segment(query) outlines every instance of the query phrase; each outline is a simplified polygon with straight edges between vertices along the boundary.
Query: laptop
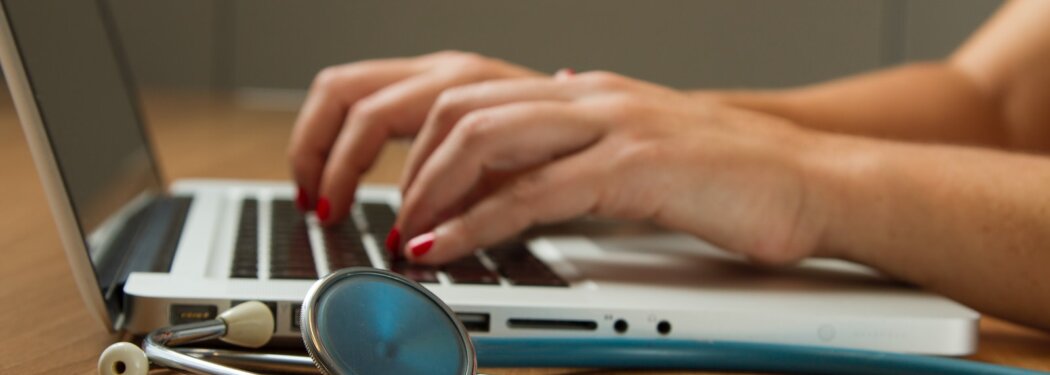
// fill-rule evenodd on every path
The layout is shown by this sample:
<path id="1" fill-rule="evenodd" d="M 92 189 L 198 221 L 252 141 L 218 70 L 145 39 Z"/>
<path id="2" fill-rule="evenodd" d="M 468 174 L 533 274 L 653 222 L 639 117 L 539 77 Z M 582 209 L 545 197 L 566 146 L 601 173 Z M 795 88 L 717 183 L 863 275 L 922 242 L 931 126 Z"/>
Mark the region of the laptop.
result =
<path id="1" fill-rule="evenodd" d="M 299 342 L 299 305 L 315 279 L 342 267 L 375 267 L 399 272 L 423 284 L 450 305 L 474 337 L 556 337 L 729 340 L 830 346 L 942 355 L 965 355 L 975 351 L 979 314 L 955 302 L 888 279 L 863 266 L 835 260 L 812 259 L 786 269 L 761 269 L 700 239 L 643 224 L 589 219 L 529 230 L 525 235 L 440 267 L 419 266 L 388 258 L 381 246 L 401 203 L 398 189 L 388 186 L 360 187 L 349 219 L 331 228 L 321 228 L 315 219 L 294 209 L 292 183 L 284 181 L 182 180 L 166 184 L 153 156 L 148 133 L 138 109 L 135 91 L 106 2 L 91 0 L 0 0 L 0 53 L 4 72 L 46 191 L 77 287 L 91 313 L 107 328 L 141 334 L 166 325 L 210 319 L 241 301 L 260 300 L 276 314 L 276 341 Z"/>

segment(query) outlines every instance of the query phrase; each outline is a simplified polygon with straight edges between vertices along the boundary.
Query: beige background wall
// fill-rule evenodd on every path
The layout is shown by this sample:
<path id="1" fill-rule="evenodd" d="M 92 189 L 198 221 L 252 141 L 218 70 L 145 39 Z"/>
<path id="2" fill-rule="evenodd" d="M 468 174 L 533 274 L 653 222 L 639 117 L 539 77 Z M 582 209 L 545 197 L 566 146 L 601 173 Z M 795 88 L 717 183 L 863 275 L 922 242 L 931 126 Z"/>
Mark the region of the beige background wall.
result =
<path id="1" fill-rule="evenodd" d="M 1000 1 L 984 0 L 535 0 L 185 0 L 111 0 L 136 77 L 145 86 L 304 89 L 320 67 L 360 59 L 418 54 L 448 48 L 477 51 L 551 72 L 566 65 L 580 70 L 606 69 L 679 87 L 781 86 L 802 84 L 912 60 L 938 58 L 950 52 L 999 5 Z"/>

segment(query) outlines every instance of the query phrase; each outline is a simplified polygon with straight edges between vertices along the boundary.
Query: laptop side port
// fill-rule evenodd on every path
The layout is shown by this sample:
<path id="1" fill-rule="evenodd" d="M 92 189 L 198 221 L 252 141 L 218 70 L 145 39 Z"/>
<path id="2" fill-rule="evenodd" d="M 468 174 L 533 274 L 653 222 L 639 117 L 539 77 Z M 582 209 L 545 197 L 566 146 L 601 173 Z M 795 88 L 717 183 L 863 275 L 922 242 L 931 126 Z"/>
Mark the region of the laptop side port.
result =
<path id="1" fill-rule="evenodd" d="M 593 331 L 597 329 L 597 322 L 588 320 L 568 320 L 546 319 L 509 319 L 507 322 L 508 327 L 512 329 L 532 329 L 555 330 L 572 330 Z"/>
<path id="2" fill-rule="evenodd" d="M 456 315 L 468 332 L 490 332 L 490 314 L 485 313 L 455 312 Z"/>
<path id="3" fill-rule="evenodd" d="M 211 320 L 216 318 L 218 313 L 218 309 L 216 305 L 196 304 L 172 304 L 169 309 L 169 321 L 171 325 L 175 325 L 196 322 Z"/>

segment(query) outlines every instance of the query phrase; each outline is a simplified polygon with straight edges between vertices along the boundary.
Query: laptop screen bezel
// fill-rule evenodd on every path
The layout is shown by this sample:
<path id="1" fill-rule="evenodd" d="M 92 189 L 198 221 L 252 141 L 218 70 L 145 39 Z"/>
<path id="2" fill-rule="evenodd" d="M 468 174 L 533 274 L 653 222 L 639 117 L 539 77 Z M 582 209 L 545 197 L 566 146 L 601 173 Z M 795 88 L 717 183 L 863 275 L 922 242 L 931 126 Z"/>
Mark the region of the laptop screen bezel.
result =
<path id="1" fill-rule="evenodd" d="M 88 250 L 87 239 L 88 235 L 78 220 L 70 192 L 63 178 L 58 160 L 45 124 L 43 114 L 35 99 L 32 82 L 25 65 L 15 32 L 8 15 L 8 0 L 0 0 L 0 62 L 31 152 L 47 196 L 75 283 L 81 296 L 92 315 L 110 331 L 118 330 L 122 320 L 119 297 L 107 301 Z M 104 1 L 95 0 L 107 38 L 113 54 L 135 121 L 144 141 L 145 152 L 156 179 L 154 183 L 158 194 L 162 194 L 165 183 L 150 140 L 150 133 L 144 123 L 133 78 L 122 48 L 112 15 Z"/>

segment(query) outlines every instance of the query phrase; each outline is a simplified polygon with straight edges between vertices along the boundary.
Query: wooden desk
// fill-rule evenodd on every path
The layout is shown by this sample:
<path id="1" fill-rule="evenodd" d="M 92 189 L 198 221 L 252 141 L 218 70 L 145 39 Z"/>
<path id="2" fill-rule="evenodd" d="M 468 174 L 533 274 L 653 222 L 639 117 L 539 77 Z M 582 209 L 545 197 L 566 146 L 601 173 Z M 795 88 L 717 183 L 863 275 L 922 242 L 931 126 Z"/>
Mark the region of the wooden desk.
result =
<path id="1" fill-rule="evenodd" d="M 0 374 L 93 374 L 98 353 L 119 337 L 108 333 L 92 319 L 76 291 L 37 175 L 7 92 L 4 88 L 0 100 L 0 256 Z M 199 177 L 261 179 L 287 179 L 289 175 L 285 155 L 286 140 L 295 114 L 287 111 L 267 111 L 238 108 L 230 98 L 221 96 L 168 93 L 150 96 L 145 103 L 145 111 L 164 172 L 168 179 Z M 1050 371 L 1050 335 L 992 319 L 982 321 L 980 350 L 972 359 Z M 407 145 L 394 143 L 385 150 L 378 167 L 364 181 L 373 183 L 395 183 L 407 149 Z M 557 369 L 487 369 L 496 374 L 594 374 L 615 372 Z"/>

